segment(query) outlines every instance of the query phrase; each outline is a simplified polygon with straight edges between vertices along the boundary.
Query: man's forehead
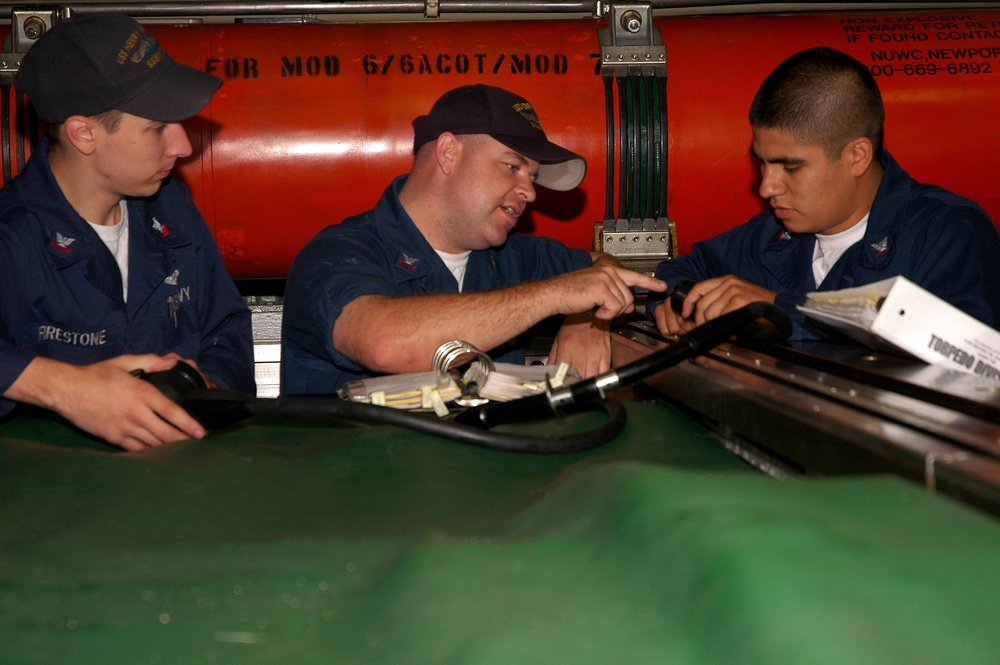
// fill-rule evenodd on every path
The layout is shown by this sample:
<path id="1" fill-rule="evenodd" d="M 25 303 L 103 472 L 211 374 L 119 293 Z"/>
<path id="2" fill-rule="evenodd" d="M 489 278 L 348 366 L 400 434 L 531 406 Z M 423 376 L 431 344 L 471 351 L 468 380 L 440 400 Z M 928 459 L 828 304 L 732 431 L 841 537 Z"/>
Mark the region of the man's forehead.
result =
<path id="1" fill-rule="evenodd" d="M 825 153 L 823 147 L 817 144 L 802 143 L 793 133 L 777 129 L 753 127 L 753 138 L 751 153 L 756 157 L 767 162 L 802 162 Z"/>
<path id="2" fill-rule="evenodd" d="M 529 166 L 538 164 L 538 162 L 512 149 L 506 148 L 502 154 L 502 156 L 508 158 L 521 164 Z"/>
<path id="3" fill-rule="evenodd" d="M 537 160 L 530 158 L 488 135 L 473 135 L 477 139 L 481 139 L 485 142 L 483 145 L 488 146 L 493 159 L 499 159 L 514 162 L 530 168 L 537 168 L 539 164 Z"/>

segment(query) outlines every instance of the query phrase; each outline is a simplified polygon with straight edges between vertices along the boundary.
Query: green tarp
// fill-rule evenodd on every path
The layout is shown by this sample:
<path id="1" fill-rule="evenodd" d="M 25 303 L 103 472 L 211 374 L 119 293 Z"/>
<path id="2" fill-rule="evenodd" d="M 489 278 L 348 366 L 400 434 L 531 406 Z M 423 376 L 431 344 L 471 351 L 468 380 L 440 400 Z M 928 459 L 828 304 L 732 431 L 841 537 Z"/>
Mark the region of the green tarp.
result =
<path id="1" fill-rule="evenodd" d="M 989 663 L 1000 659 L 1000 528 L 994 520 L 901 480 L 885 477 L 774 480 L 747 468 L 706 431 L 667 404 L 628 402 L 629 424 L 620 438 L 592 452 L 563 456 L 533 456 L 491 451 L 390 427 L 316 421 L 256 420 L 204 440 L 125 455 L 85 439 L 56 422 L 20 417 L 0 425 L 0 663 L 98 664 L 194 663 L 555 664 L 766 663 L 770 664 Z M 590 426 L 591 414 L 553 427 Z"/>

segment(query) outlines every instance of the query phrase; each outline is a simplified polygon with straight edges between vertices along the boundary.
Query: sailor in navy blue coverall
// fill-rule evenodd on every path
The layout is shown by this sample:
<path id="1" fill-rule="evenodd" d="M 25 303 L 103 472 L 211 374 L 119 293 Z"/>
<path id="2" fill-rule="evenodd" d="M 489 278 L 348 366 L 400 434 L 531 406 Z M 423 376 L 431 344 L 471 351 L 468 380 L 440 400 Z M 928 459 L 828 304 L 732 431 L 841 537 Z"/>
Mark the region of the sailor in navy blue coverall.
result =
<path id="1" fill-rule="evenodd" d="M 660 294 L 650 294 L 646 310 L 663 333 L 678 334 L 753 301 L 774 302 L 793 318 L 793 340 L 832 337 L 834 331 L 808 319 L 796 309 L 809 292 L 847 289 L 901 275 L 994 328 L 1000 321 L 1000 272 L 990 267 L 1000 255 L 1000 235 L 984 211 L 972 201 L 938 187 L 915 182 L 882 147 L 884 114 L 880 90 L 865 65 L 841 52 L 822 47 L 796 53 L 783 62 L 764 80 L 751 106 L 752 150 L 761 167 L 760 194 L 772 209 L 713 239 L 696 243 L 691 254 L 663 261 L 655 273 L 672 288 L 685 281 L 693 281 L 680 313 L 675 313 Z"/>
<path id="2" fill-rule="evenodd" d="M 401 296 L 425 293 L 459 293 L 456 280 L 400 205 L 398 194 L 408 176 L 399 176 L 389 187 L 373 210 L 324 229 L 306 245 L 295 261 L 286 292 L 284 315 L 281 386 L 283 394 L 334 393 L 345 383 L 370 376 L 370 372 L 334 347 L 332 335 L 316 335 L 316 330 L 331 330 L 344 307 L 359 296 L 376 294 Z M 554 240 L 514 233 L 502 247 L 471 252 L 464 280 L 464 290 L 486 291 L 550 277 L 591 266 L 593 261 L 588 251 L 569 248 Z M 494 356 L 497 362 L 525 363 L 524 347 L 514 347 Z"/>
<path id="3" fill-rule="evenodd" d="M 482 84 L 459 87 L 442 95 L 427 114 L 414 120 L 414 164 L 408 176 L 396 179 L 373 211 L 321 231 L 296 258 L 287 280 L 283 321 L 282 393 L 331 393 L 351 379 L 378 374 L 429 371 L 435 350 L 444 342 L 459 338 L 486 352 L 508 350 L 507 343 L 547 317 L 565 315 L 549 357 L 553 363 L 566 362 L 587 377 L 606 370 L 610 362 L 610 320 L 635 309 L 631 287 L 662 289 L 662 282 L 626 269 L 610 257 L 566 248 L 551 240 L 511 234 L 536 192 L 535 185 L 565 191 L 580 185 L 585 173 L 584 159 L 548 140 L 531 103 L 512 92 Z"/>
<path id="4" fill-rule="evenodd" d="M 121 272 L 103 242 L 67 201 L 48 167 L 49 142 L 45 139 L 23 172 L 0 194 L 0 344 L 12 346 L 0 356 L 0 386 L 9 386 L 34 357 L 42 356 L 75 364 L 87 364 L 125 354 L 172 353 L 196 361 L 201 372 L 222 388 L 254 392 L 250 313 L 225 269 L 216 243 L 184 184 L 169 178 L 153 198 L 128 199 L 129 236 L 128 299 L 124 300 Z M 0 414 L 14 406 L 8 400 L 0 400 Z"/>
<path id="5" fill-rule="evenodd" d="M 150 383 L 136 378 L 135 373 L 165 371 L 183 359 L 199 371 L 209 385 L 254 392 L 250 313 L 226 272 L 218 248 L 185 186 L 169 177 L 177 161 L 193 153 L 181 121 L 200 112 L 221 85 L 221 79 L 174 61 L 143 26 L 125 15 L 101 13 L 64 19 L 42 34 L 22 60 L 16 81 L 46 125 L 46 139 L 35 149 L 26 168 L 0 195 L 0 416 L 22 402 L 54 411 L 85 431 L 130 451 L 206 434 L 203 426 Z"/>
<path id="6" fill-rule="evenodd" d="M 660 263 L 655 274 L 672 286 L 684 281 L 699 282 L 731 274 L 777 293 L 774 302 L 793 318 L 793 339 L 819 339 L 831 337 L 831 330 L 809 319 L 795 307 L 805 301 L 807 292 L 837 290 L 871 283 L 900 274 L 994 328 L 1000 324 L 1000 271 L 984 269 L 1000 256 L 1000 237 L 986 213 L 974 202 L 938 187 L 915 182 L 884 149 L 881 161 L 885 171 L 863 237 L 843 254 L 819 285 L 815 283 L 812 267 L 815 234 L 790 234 L 771 210 L 756 216 L 747 223 L 707 241 L 696 243 L 691 254 Z M 651 294 L 650 299 L 658 307 L 663 298 Z"/>

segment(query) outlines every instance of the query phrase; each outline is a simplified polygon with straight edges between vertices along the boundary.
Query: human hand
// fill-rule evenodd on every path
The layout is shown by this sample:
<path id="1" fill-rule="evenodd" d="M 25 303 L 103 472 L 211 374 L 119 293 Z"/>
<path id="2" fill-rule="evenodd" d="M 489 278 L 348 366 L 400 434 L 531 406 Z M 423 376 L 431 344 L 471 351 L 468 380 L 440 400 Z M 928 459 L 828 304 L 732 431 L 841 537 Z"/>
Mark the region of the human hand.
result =
<path id="1" fill-rule="evenodd" d="M 705 280 L 692 286 L 684 302 L 680 317 L 693 327 L 702 324 L 753 302 L 765 302 L 774 303 L 777 293 L 732 275 L 727 275 L 722 277 Z M 667 302 L 662 306 L 658 307 L 655 314 L 659 328 L 661 315 L 668 331 L 673 327 L 685 327 L 678 323 L 671 323 L 670 318 L 674 313 Z"/>
<path id="2" fill-rule="evenodd" d="M 151 355 L 124 355 L 89 365 L 77 366 L 45 358 L 35 358 L 4 395 L 10 399 L 34 404 L 55 411 L 80 428 L 126 450 L 133 451 L 190 438 L 205 437 L 204 427 L 149 382 L 139 379 L 130 372 L 141 370 L 148 373 L 168 370 L 176 364 L 177 358 Z"/>
<path id="3" fill-rule="evenodd" d="M 655 308 L 653 312 L 656 325 L 660 333 L 674 336 L 684 334 L 692 330 L 696 327 L 694 322 L 683 318 L 671 308 L 670 299 L 668 299 Z"/>
<path id="4" fill-rule="evenodd" d="M 549 355 L 549 363 L 555 365 L 564 362 L 578 370 L 583 378 L 590 378 L 610 369 L 611 353 L 610 322 L 597 319 L 588 314 L 567 315 L 557 334 Z"/>
<path id="5" fill-rule="evenodd" d="M 166 359 L 183 362 L 196 370 L 201 377 L 204 383 L 206 388 L 214 389 L 220 387 L 216 383 L 201 371 L 200 368 L 195 360 L 181 357 L 180 355 L 174 352 L 171 352 L 162 357 Z"/>
<path id="6" fill-rule="evenodd" d="M 666 283 L 661 280 L 621 267 L 615 259 L 602 257 L 597 259 L 591 267 L 564 274 L 554 279 L 559 280 L 563 288 L 557 295 L 560 299 L 560 313 L 567 314 L 591 312 L 596 318 L 609 321 L 621 315 L 630 313 L 635 310 L 633 288 L 638 287 L 658 292 L 666 290 Z"/>

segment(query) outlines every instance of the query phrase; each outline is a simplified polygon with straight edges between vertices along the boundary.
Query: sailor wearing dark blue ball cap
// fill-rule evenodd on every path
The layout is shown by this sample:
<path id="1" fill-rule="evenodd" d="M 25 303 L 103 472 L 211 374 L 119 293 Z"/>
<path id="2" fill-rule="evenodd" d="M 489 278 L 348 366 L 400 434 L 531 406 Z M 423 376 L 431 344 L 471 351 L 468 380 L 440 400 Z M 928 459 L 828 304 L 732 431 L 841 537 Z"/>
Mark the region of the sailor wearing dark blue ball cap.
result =
<path id="1" fill-rule="evenodd" d="M 16 78 L 17 87 L 27 94 L 40 118 L 49 123 L 61 123 L 71 115 L 94 116 L 112 109 L 145 118 L 165 122 L 177 122 L 197 114 L 210 100 L 222 83 L 221 79 L 173 60 L 147 30 L 133 19 L 121 14 L 96 13 L 82 15 L 57 24 L 39 37 L 23 60 Z"/>
<path id="2" fill-rule="evenodd" d="M 183 359 L 207 384 L 252 393 L 255 389 L 249 310 L 227 272 L 215 240 L 185 185 L 171 174 L 175 166 L 194 152 L 181 121 L 198 114 L 209 102 L 223 80 L 174 60 L 148 31 L 132 18 L 117 13 L 82 14 L 57 23 L 31 45 L 14 80 L 46 125 L 46 134 L 18 175 L 0 193 L 0 416 L 21 402 L 52 409 L 82 429 L 128 451 L 206 435 L 202 425 L 151 384 L 137 379 L 133 372 L 155 373 L 170 370 Z"/>
<path id="3" fill-rule="evenodd" d="M 548 140 L 533 104 L 517 94 L 491 85 L 473 84 L 446 91 L 414 123 L 413 163 L 409 172 L 395 177 L 373 209 L 328 226 L 311 239 L 297 256 L 286 280 L 281 357 L 281 393 L 286 394 L 333 394 L 352 382 L 380 374 L 429 371 L 440 344 L 459 339 L 500 362 L 524 364 L 529 330 L 543 320 L 559 316 L 562 322 L 548 361 L 575 367 L 585 379 L 610 367 L 610 320 L 634 310 L 633 287 L 662 291 L 664 283 L 622 267 L 614 257 L 517 230 L 538 195 L 535 187 L 570 191 L 582 183 L 587 167 L 583 157 Z"/>
<path id="4" fill-rule="evenodd" d="M 536 183 L 549 189 L 563 191 L 574 189 L 582 182 L 586 172 L 586 163 L 583 157 L 548 140 L 534 107 L 528 100 L 502 88 L 481 84 L 458 87 L 443 94 L 435 103 L 428 114 L 414 119 L 414 153 L 427 142 L 434 140 L 443 132 L 448 131 L 456 135 L 485 134 L 519 153 L 540 163 Z"/>

